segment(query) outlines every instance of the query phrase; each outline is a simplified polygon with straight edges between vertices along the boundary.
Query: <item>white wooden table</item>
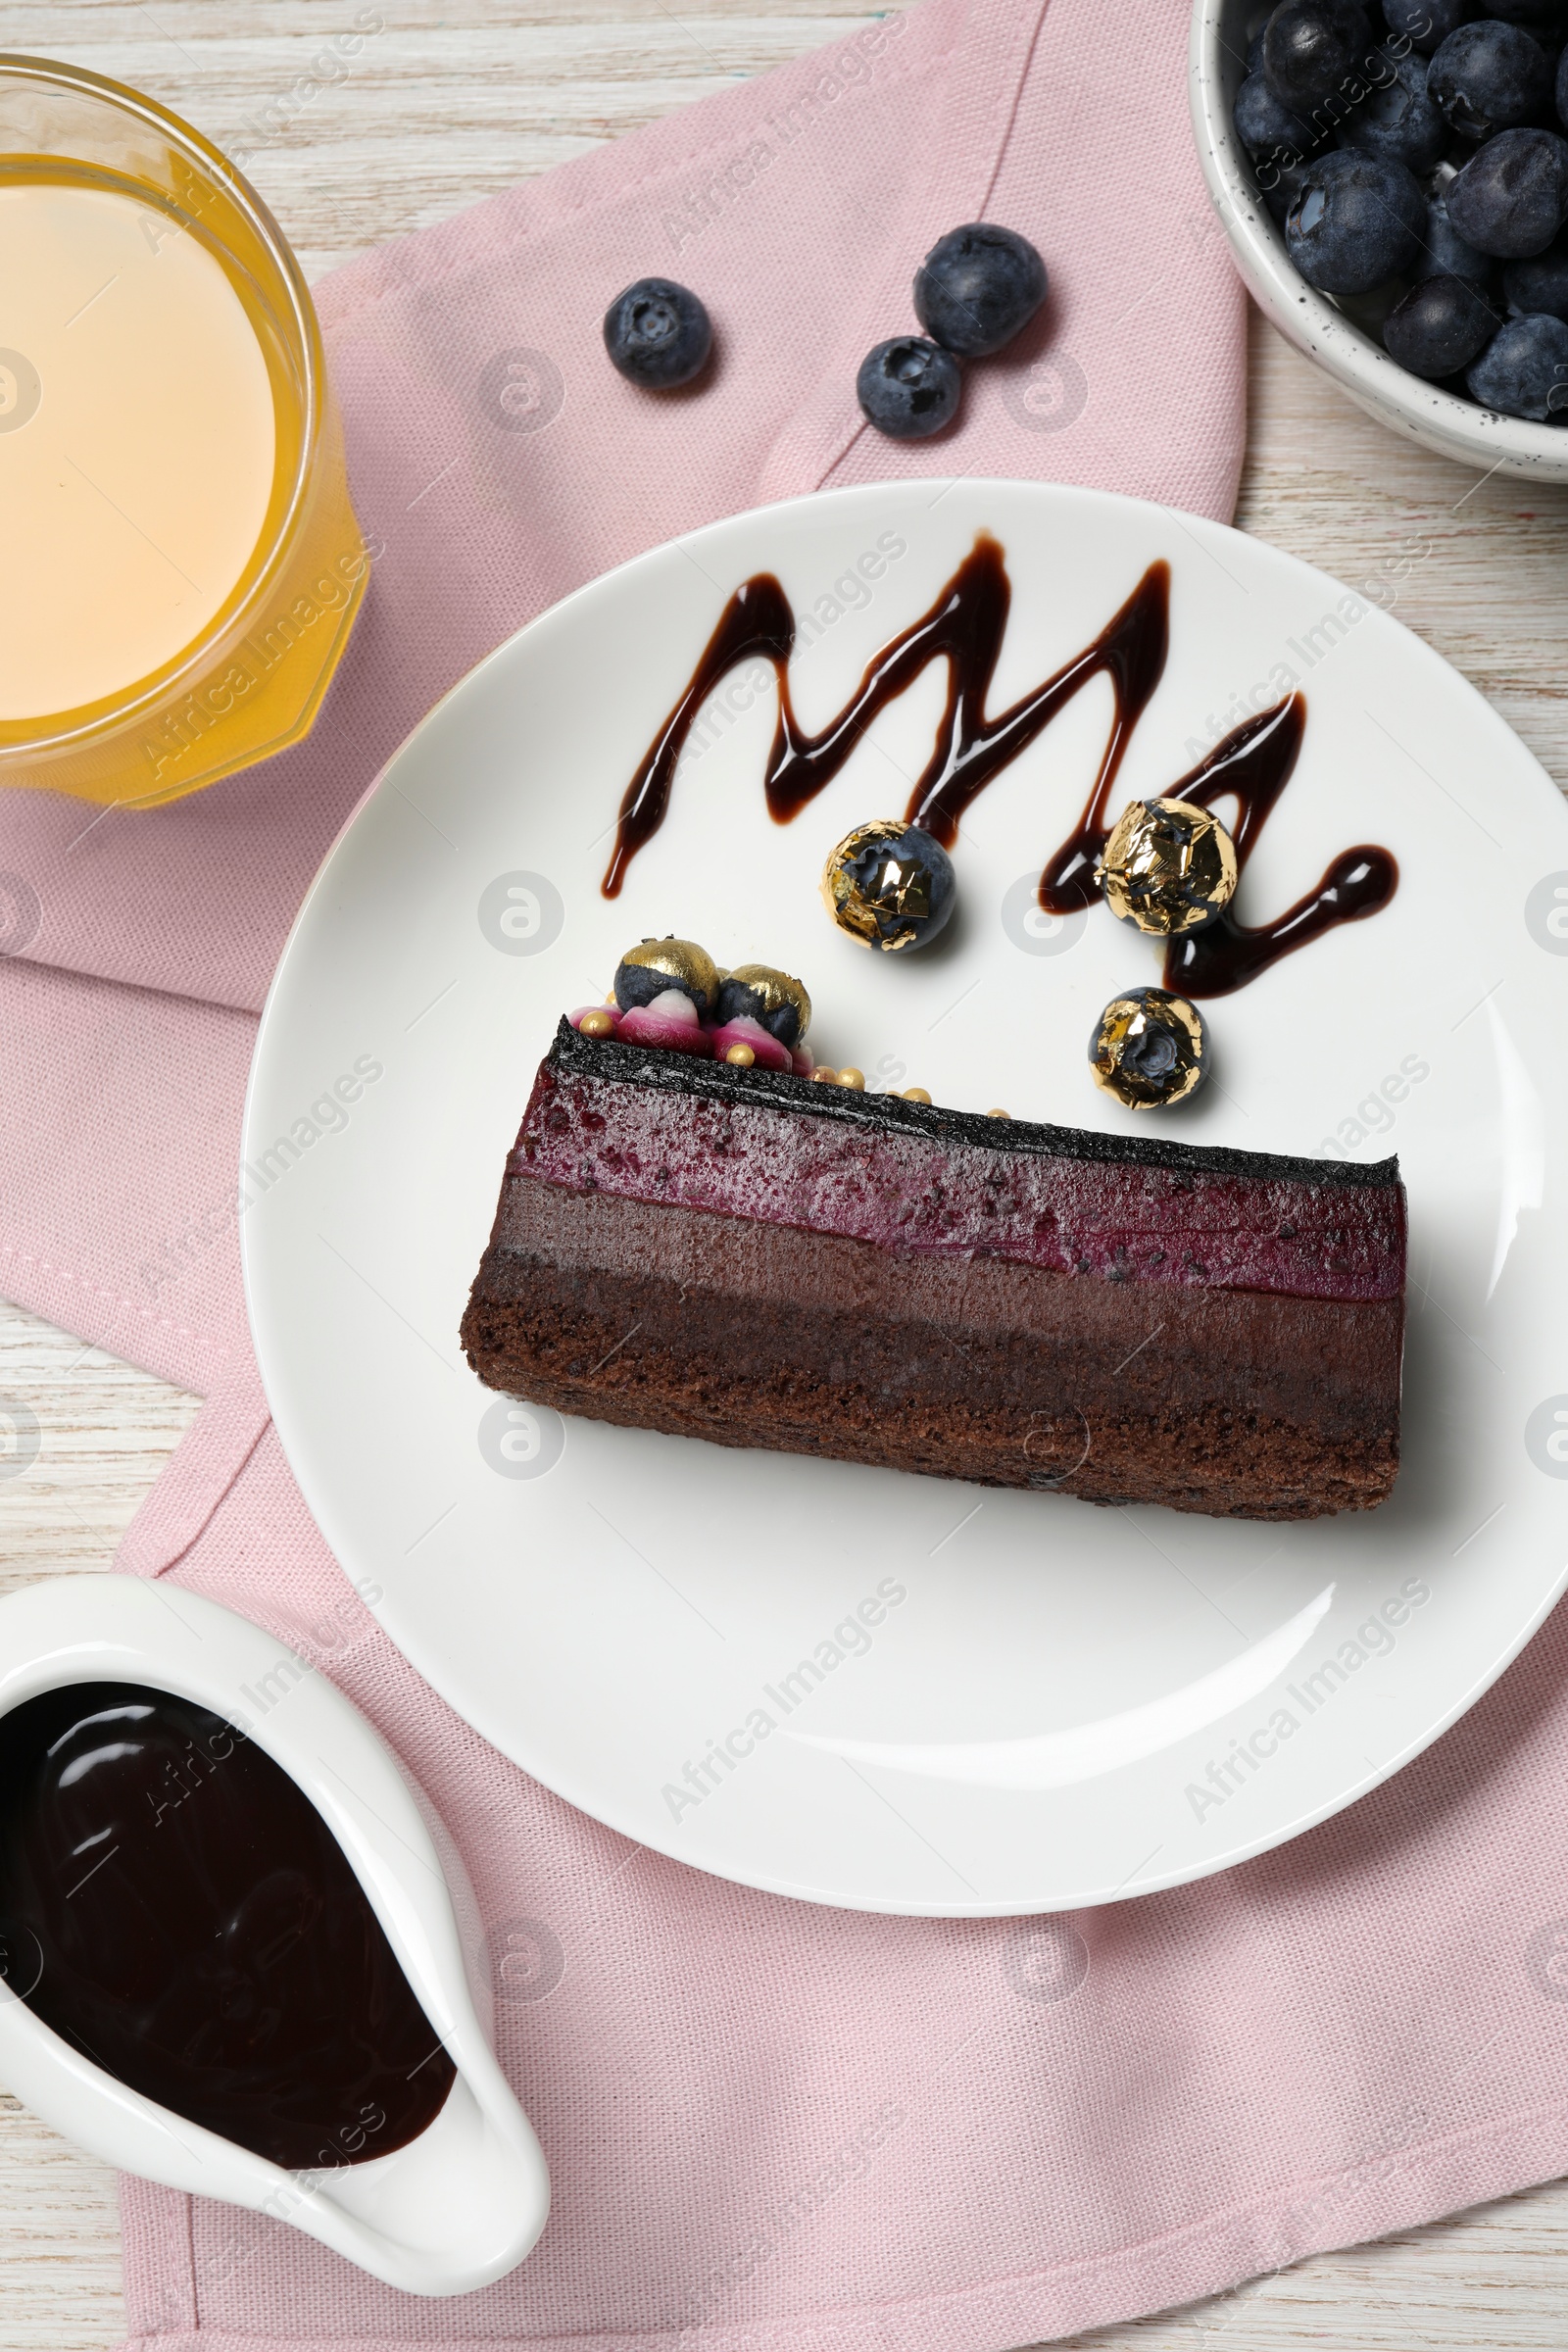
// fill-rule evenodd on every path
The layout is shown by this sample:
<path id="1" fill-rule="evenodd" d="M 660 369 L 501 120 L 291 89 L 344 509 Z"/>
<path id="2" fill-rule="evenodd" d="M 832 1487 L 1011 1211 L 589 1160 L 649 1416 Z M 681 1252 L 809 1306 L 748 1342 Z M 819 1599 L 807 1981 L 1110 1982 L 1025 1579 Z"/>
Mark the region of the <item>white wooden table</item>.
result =
<path id="1" fill-rule="evenodd" d="M 812 0 L 760 0 L 745 13 L 716 1 L 545 0 L 0 0 L 0 49 L 65 57 L 150 91 L 238 154 L 314 275 L 393 234 L 417 227 L 718 86 L 850 32 L 872 12 Z M 1491 697 L 1560 784 L 1568 778 L 1568 492 L 1476 477 L 1389 438 L 1253 319 L 1251 427 L 1239 522 L 1353 583 L 1393 581 L 1398 613 Z M 1568 2352 L 1568 2183 L 1560 2182 L 1380 2244 L 1314 2260 L 1203 2305 L 1079 2340 L 1101 2352 L 1276 2352 L 1310 2344 L 1320 2352 Z M 52 1573 L 107 1568 L 120 1535 L 195 1411 L 195 1401 L 0 1303 L 0 1395 L 24 1399 L 39 1417 L 43 1448 L 24 1477 L 0 1485 L 0 1590 Z M 66 2145 L 0 2093 L 0 2352 L 85 2352 L 122 2334 L 118 2220 L 113 2174 Z M 334 35 L 381 23 L 350 64 L 312 71 Z"/>

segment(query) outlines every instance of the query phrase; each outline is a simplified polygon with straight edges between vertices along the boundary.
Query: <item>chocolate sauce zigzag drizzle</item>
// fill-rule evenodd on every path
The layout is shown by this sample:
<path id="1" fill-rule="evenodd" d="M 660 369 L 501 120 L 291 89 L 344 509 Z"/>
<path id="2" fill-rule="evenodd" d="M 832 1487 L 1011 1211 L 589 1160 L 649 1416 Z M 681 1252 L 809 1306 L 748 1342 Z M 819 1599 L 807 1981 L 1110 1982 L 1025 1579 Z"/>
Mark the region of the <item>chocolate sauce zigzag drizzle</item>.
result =
<path id="1" fill-rule="evenodd" d="M 1005 633 L 1011 594 L 1002 545 L 984 531 L 927 612 L 875 655 L 846 708 L 815 736 L 803 733 L 793 709 L 788 670 L 796 630 L 795 614 L 776 577 L 757 574 L 732 596 L 685 689 L 650 747 L 623 798 L 604 896 L 618 896 L 630 860 L 663 822 L 679 754 L 704 703 L 730 669 L 751 657 L 769 660 L 778 680 L 779 714 L 765 779 L 766 805 L 776 823 L 789 823 L 835 777 L 881 710 L 939 657 L 949 662 L 948 694 L 933 752 L 911 795 L 907 817 L 951 848 L 962 814 L 986 784 L 1023 751 L 1093 676 L 1109 673 L 1116 698 L 1115 715 L 1091 805 L 1102 808 L 1132 732 L 1162 675 L 1168 647 L 1169 566 L 1156 562 L 1094 643 L 995 720 L 985 718 L 986 698 Z"/>
<path id="2" fill-rule="evenodd" d="M 1191 999 L 1210 999 L 1235 992 L 1276 961 L 1337 926 L 1374 914 L 1390 902 L 1397 886 L 1398 868 L 1393 854 L 1377 845 L 1362 844 L 1339 854 L 1315 887 L 1269 923 L 1250 929 L 1236 919 L 1234 899 L 1199 929 L 1172 937 L 1166 945 L 1162 985 Z M 1294 771 L 1305 728 L 1306 698 L 1296 692 L 1229 734 L 1165 796 L 1211 809 L 1229 795 L 1235 798 L 1238 813 L 1232 832 L 1239 873 L 1244 870 L 1268 818 Z M 1082 902 L 1074 898 L 1068 906 L 1048 895 L 1050 868 L 1041 888 L 1041 904 L 1052 911 L 1068 911 Z"/>
<path id="3" fill-rule="evenodd" d="M 78 1684 L 34 1696 L 0 1717 L 0 1976 L 46 2025 L 107 2073 L 175 2114 L 295 2173 L 368 2161 L 407 2145 L 435 2120 L 457 2071 L 416 1997 L 346 1856 L 307 1794 L 266 1752 L 220 1717 L 192 1702 L 140 1685 Z"/>
<path id="4" fill-rule="evenodd" d="M 754 657 L 769 661 L 778 682 L 778 717 L 763 785 L 769 813 L 780 825 L 792 821 L 835 777 L 879 713 L 938 658 L 948 662 L 948 693 L 931 756 L 910 796 L 906 817 L 951 849 L 963 814 L 990 781 L 1023 752 L 1091 679 L 1107 674 L 1115 696 L 1112 722 L 1093 787 L 1077 824 L 1044 865 L 1038 898 L 1044 910 L 1065 915 L 1101 898 L 1095 865 L 1109 834 L 1105 810 L 1128 745 L 1163 675 L 1169 645 L 1169 565 L 1154 562 L 1099 637 L 1038 687 L 994 718 L 986 717 L 987 699 L 1006 629 L 1011 594 L 1002 544 L 984 530 L 927 612 L 875 655 L 846 707 L 814 736 L 800 728 L 788 681 L 797 619 L 779 580 L 766 572 L 750 577 L 732 595 L 684 690 L 651 744 L 623 797 L 602 895 L 617 898 L 632 860 L 663 823 L 681 752 L 705 703 L 732 668 Z M 1194 999 L 1233 993 L 1282 957 L 1333 928 L 1379 911 L 1397 888 L 1396 860 L 1382 847 L 1361 844 L 1336 858 L 1315 889 L 1267 925 L 1249 930 L 1227 906 L 1211 923 L 1169 943 L 1164 985 Z M 1170 794 L 1207 807 L 1232 794 L 1240 808 L 1235 836 L 1239 868 L 1248 858 L 1295 766 L 1304 729 L 1306 701 L 1296 693 L 1228 735 Z"/>

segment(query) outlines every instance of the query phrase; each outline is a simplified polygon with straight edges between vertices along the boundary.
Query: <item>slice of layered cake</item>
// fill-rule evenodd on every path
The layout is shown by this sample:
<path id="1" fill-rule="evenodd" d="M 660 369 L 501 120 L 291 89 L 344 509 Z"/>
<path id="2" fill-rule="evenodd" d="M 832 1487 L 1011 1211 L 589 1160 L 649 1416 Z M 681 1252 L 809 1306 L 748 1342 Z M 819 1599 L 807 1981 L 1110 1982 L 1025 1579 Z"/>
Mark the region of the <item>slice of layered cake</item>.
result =
<path id="1" fill-rule="evenodd" d="M 1101 1134 L 970 1114 L 821 1080 L 760 995 L 713 1005 L 728 1059 L 689 1037 L 642 1043 L 672 1012 L 667 991 L 647 1015 L 647 991 L 619 1036 L 614 1014 L 563 1023 L 535 1081 L 461 1331 L 470 1365 L 487 1385 L 568 1413 L 727 1445 L 801 1452 L 1005 1487 L 1055 1489 L 1099 1502 L 1149 1502 L 1211 1514 L 1281 1520 L 1375 1506 L 1390 1494 L 1398 1462 L 1406 1203 L 1395 1159 L 1366 1167 Z"/>

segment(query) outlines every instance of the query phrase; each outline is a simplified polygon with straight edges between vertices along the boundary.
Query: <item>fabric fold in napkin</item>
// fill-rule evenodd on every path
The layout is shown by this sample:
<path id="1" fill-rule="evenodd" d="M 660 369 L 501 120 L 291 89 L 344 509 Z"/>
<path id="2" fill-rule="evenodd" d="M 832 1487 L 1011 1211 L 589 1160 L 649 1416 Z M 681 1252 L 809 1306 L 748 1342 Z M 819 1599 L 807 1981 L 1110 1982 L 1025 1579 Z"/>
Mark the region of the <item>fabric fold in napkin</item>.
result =
<path id="1" fill-rule="evenodd" d="M 1182 1890 L 1068 1918 L 947 1924 L 848 1914 L 753 1894 L 626 1843 L 508 1765 L 419 1682 L 327 1554 L 279 1452 L 250 1352 L 238 1273 L 237 1130 L 256 1014 L 299 899 L 336 831 L 406 730 L 478 657 L 569 589 L 664 537 L 756 503 L 877 476 L 1025 475 L 1095 485 L 1227 516 L 1243 441 L 1243 306 L 1198 173 L 1185 113 L 1185 0 L 928 0 L 339 273 L 318 291 L 373 576 L 362 622 L 310 743 L 182 804 L 103 814 L 50 796 L 0 792 L 0 1285 L 34 1310 L 204 1395 L 202 1413 L 126 1538 L 122 1564 L 209 1592 L 262 1623 L 358 1701 L 435 1800 L 463 1851 L 486 1920 L 501 2056 L 545 2143 L 556 2204 L 540 2248 L 514 2276 L 473 2296 L 430 2305 L 382 2287 L 277 2223 L 129 2180 L 122 2190 L 131 2342 L 151 2352 L 390 2352 L 457 2345 L 571 2351 L 994 2352 L 1156 2308 L 1568 2169 L 1568 1898 L 1562 1890 L 1565 1633 L 1559 1617 L 1470 1717 L 1380 1793 L 1271 1856 Z M 971 373 L 960 428 L 932 447 L 897 447 L 860 428 L 852 383 L 866 347 L 908 326 L 911 270 L 939 232 L 983 214 L 1031 235 L 1053 270 L 1052 305 L 1016 349 Z M 661 271 L 701 290 L 720 336 L 713 380 L 667 402 L 639 397 L 605 363 L 598 319 L 622 284 Z"/>

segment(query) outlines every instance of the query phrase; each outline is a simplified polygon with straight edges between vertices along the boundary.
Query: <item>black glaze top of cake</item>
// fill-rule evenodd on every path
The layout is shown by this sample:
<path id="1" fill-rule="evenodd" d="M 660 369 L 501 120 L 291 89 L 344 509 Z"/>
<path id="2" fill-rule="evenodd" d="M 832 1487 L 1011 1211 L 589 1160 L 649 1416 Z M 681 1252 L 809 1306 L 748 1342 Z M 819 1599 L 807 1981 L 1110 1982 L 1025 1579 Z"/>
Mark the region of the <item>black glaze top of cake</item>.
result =
<path id="1" fill-rule="evenodd" d="M 1114 1166 L 1149 1167 L 1195 1175 L 1270 1179 L 1352 1189 L 1395 1190 L 1400 1183 L 1397 1155 L 1366 1164 L 1178 1143 L 1157 1137 L 1122 1136 L 956 1110 L 888 1095 L 824 1084 L 759 1066 L 739 1067 L 692 1054 L 581 1036 L 564 1016 L 561 1019 L 545 1066 L 564 1074 L 643 1087 L 710 1103 L 731 1102 L 817 1117 L 859 1128 L 1039 1157 L 1085 1159 Z"/>

